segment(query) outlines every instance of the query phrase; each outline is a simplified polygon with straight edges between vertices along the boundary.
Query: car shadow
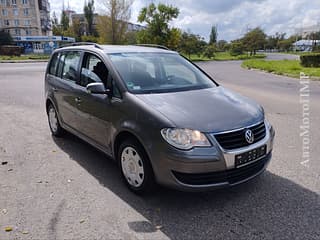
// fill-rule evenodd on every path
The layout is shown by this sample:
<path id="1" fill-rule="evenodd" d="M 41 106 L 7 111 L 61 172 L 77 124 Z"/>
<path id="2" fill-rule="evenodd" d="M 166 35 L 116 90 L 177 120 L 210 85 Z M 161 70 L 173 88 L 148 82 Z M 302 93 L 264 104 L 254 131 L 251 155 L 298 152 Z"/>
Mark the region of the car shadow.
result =
<path id="1" fill-rule="evenodd" d="M 147 219 L 147 221 L 128 222 L 129 229 L 138 233 L 149 233 L 160 231 L 171 239 L 295 239 L 320 239 L 320 199 L 319 195 L 289 180 L 276 175 L 268 171 L 254 180 L 236 187 L 209 192 L 195 193 L 180 192 L 159 187 L 154 194 L 141 197 L 130 192 L 121 180 L 117 164 L 105 155 L 73 135 L 67 134 L 66 138 L 53 138 L 58 147 L 69 155 L 71 159 L 79 164 L 98 180 L 100 184 L 110 190 Z"/>

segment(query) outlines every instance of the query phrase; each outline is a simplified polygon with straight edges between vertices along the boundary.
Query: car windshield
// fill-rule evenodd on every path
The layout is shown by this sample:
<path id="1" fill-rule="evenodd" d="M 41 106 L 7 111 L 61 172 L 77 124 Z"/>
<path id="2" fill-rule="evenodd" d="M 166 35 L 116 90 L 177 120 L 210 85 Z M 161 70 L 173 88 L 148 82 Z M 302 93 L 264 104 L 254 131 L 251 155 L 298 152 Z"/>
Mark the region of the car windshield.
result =
<path id="1" fill-rule="evenodd" d="M 138 94 L 153 93 L 159 93 L 184 91 L 215 87 L 216 85 L 213 81 L 192 64 L 179 55 L 174 53 L 112 53 L 114 54 L 109 54 L 110 58 L 130 92 Z"/>

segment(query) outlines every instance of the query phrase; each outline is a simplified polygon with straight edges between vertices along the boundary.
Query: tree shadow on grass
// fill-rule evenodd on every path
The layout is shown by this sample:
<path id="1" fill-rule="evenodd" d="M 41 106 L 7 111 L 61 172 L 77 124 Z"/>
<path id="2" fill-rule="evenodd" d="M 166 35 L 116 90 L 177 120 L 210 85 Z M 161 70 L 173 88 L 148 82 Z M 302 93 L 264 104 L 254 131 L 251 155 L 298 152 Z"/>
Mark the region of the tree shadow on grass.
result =
<path id="1" fill-rule="evenodd" d="M 71 134 L 67 134 L 64 139 L 54 139 L 55 143 L 66 153 L 99 181 L 99 183 L 110 190 L 147 219 L 149 221 L 127 222 L 130 229 L 138 233 L 147 233 L 161 231 L 171 239 L 305 239 L 320 239 L 320 199 L 319 195 L 289 180 L 267 171 L 262 175 L 254 180 L 236 187 L 211 192 L 195 193 L 188 193 L 160 188 L 152 195 L 141 197 L 130 192 L 121 180 L 117 164 L 102 153 Z"/>

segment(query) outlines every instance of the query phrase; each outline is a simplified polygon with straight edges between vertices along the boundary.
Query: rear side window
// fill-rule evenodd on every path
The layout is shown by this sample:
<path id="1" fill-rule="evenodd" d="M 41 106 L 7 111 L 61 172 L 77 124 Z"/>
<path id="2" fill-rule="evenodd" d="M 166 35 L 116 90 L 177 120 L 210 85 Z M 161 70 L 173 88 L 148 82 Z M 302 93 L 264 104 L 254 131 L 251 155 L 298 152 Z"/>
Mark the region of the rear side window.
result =
<path id="1" fill-rule="evenodd" d="M 62 74 L 62 78 L 66 80 L 76 81 L 77 79 L 77 75 L 80 59 L 80 52 L 72 51 L 70 52 L 68 52 L 64 59 L 64 62 Z"/>
<path id="2" fill-rule="evenodd" d="M 56 75 L 57 68 L 58 62 L 58 55 L 59 57 L 58 53 L 55 53 L 52 58 L 50 63 L 49 70 L 49 74 L 54 75 Z"/>
<path id="3" fill-rule="evenodd" d="M 66 56 L 66 53 L 64 53 L 60 55 L 58 62 L 58 67 L 57 67 L 58 69 L 56 73 L 57 76 L 60 77 L 61 77 L 61 73 L 63 68 L 65 56 Z"/>

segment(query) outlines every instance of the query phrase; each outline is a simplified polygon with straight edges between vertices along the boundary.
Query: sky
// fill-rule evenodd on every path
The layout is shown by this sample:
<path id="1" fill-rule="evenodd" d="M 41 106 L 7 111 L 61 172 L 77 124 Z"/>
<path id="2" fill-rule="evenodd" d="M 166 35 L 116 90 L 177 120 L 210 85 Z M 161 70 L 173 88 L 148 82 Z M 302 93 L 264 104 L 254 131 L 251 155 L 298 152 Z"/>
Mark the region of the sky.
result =
<path id="1" fill-rule="evenodd" d="M 268 35 L 272 35 L 278 32 L 287 33 L 287 37 L 293 34 L 303 28 L 316 25 L 320 25 L 320 0 L 164 0 L 160 1 L 154 0 L 133 0 L 131 11 L 132 13 L 131 22 L 137 23 L 137 17 L 141 8 L 153 2 L 156 3 L 162 2 L 179 8 L 180 12 L 178 18 L 171 22 L 171 26 L 177 27 L 183 30 L 198 34 L 202 36 L 207 40 L 209 39 L 210 31 L 213 25 L 217 26 L 218 32 L 218 40 L 224 39 L 228 41 L 236 39 L 241 37 L 249 30 L 256 27 L 261 27 Z M 65 0 L 65 8 L 69 5 L 71 9 L 77 12 L 83 12 L 84 0 Z M 55 11 L 58 17 L 63 5 L 63 0 L 50 0 L 51 8 L 51 12 Z M 101 3 L 108 0 L 95 0 L 97 12 L 100 14 L 103 8 Z"/>

